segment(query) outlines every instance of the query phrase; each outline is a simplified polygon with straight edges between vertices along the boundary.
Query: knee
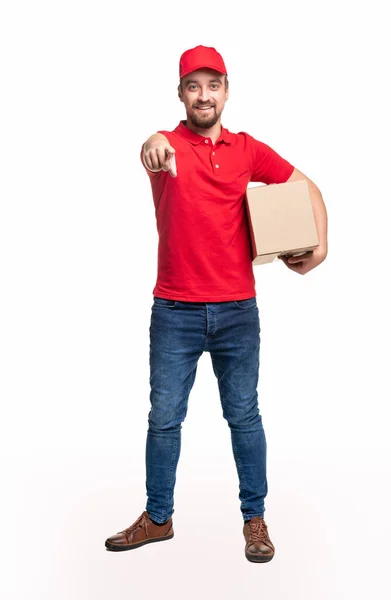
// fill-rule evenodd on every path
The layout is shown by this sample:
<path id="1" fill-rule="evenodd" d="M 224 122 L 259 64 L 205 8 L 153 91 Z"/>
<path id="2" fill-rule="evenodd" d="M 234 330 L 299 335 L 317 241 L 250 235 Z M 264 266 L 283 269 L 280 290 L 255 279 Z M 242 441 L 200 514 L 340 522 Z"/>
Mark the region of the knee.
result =
<path id="1" fill-rule="evenodd" d="M 251 432 L 263 428 L 262 418 L 258 411 L 258 414 L 246 415 L 230 415 L 225 416 L 228 424 L 231 430 L 236 431 L 246 431 Z"/>
<path id="2" fill-rule="evenodd" d="M 153 433 L 167 435 L 178 433 L 181 429 L 183 420 L 184 422 L 185 415 L 174 415 L 168 411 L 158 411 L 152 409 L 149 414 L 148 419 L 148 432 Z"/>

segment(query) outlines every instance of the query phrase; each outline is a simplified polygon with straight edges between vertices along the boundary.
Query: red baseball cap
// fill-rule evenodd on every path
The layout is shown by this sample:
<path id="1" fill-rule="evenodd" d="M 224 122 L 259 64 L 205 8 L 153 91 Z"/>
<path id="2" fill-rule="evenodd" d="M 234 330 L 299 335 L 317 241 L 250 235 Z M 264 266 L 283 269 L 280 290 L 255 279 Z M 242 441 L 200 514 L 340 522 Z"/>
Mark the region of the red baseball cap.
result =
<path id="1" fill-rule="evenodd" d="M 180 79 L 191 72 L 203 68 L 209 68 L 217 71 L 223 74 L 228 74 L 222 57 L 213 47 L 207 47 L 201 45 L 188 50 L 183 53 L 180 59 L 179 68 L 179 73 Z"/>

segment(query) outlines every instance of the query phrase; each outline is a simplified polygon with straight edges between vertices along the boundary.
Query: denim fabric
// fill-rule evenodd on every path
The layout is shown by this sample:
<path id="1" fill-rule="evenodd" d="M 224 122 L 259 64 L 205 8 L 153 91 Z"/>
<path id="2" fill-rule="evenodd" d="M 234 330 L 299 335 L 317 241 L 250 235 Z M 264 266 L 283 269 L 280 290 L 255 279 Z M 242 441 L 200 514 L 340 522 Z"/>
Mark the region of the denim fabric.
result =
<path id="1" fill-rule="evenodd" d="M 204 303 L 176 301 L 154 297 L 152 309 L 150 331 L 150 395 L 151 409 L 149 413 L 146 449 L 146 477 L 147 499 L 146 509 L 153 520 L 162 524 L 174 513 L 174 489 L 181 444 L 181 424 L 186 417 L 189 395 L 195 380 L 198 359 L 204 351 L 210 353 L 214 372 L 217 378 L 223 414 L 230 429 L 233 453 L 239 480 L 240 509 L 245 520 L 257 515 L 263 517 L 265 509 L 264 502 L 268 490 L 266 474 L 266 441 L 261 417 L 259 413 L 257 388 L 259 367 L 260 333 L 259 317 L 256 297 L 237 301 Z"/>

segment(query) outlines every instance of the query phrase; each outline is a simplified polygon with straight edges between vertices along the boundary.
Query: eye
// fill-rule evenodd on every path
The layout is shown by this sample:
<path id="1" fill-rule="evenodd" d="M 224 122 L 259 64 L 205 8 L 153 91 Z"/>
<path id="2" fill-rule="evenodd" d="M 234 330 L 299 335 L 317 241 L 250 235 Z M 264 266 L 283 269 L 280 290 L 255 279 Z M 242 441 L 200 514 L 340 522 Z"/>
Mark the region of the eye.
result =
<path id="1" fill-rule="evenodd" d="M 190 91 L 193 91 L 198 87 L 194 84 L 190 84 L 188 88 Z"/>

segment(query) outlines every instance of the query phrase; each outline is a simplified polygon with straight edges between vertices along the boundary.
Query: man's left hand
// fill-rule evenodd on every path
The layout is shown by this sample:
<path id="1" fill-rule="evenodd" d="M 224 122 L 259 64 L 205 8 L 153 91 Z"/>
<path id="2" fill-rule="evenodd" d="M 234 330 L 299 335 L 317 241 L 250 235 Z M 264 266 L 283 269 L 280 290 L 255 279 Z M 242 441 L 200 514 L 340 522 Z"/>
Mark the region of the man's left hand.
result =
<path id="1" fill-rule="evenodd" d="M 298 273 L 303 275 L 307 273 L 316 267 L 324 261 L 327 255 L 327 250 L 317 247 L 317 248 L 302 255 L 294 257 L 295 256 L 287 257 L 282 255 L 278 258 L 283 261 L 288 268 Z"/>

